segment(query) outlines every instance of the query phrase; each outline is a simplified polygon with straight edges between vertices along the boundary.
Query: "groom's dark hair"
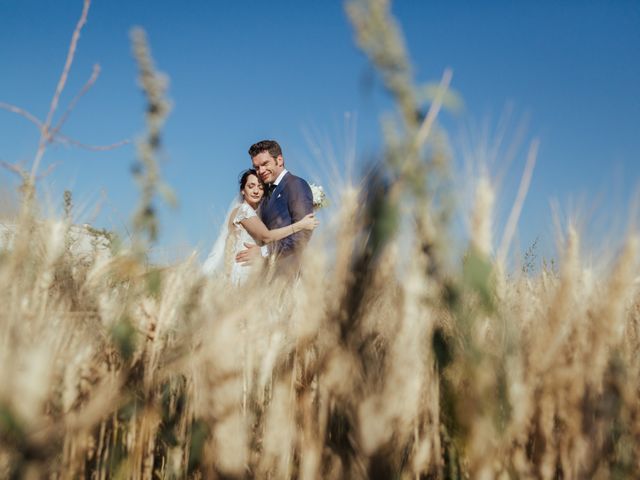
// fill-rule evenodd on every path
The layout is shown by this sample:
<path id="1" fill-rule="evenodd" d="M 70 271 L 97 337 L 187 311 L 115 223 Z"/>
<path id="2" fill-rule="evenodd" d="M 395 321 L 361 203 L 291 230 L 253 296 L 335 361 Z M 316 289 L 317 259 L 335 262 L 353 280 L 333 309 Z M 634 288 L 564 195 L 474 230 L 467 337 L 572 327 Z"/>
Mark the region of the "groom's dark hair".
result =
<path id="1" fill-rule="evenodd" d="M 248 152 L 251 158 L 253 158 L 259 154 L 266 151 L 270 154 L 274 159 L 282 155 L 282 151 L 280 145 L 274 140 L 264 140 L 258 142 L 254 144 L 249 148 Z"/>

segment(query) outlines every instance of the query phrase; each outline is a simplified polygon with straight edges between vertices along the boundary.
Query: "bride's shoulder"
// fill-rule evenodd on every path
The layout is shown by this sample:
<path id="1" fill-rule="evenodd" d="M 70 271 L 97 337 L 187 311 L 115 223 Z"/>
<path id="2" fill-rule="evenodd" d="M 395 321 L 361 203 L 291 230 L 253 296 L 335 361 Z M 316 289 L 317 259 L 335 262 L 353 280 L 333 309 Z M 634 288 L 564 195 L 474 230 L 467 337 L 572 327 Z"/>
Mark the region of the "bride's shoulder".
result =
<path id="1" fill-rule="evenodd" d="M 254 209 L 246 203 L 243 203 L 236 208 L 233 213 L 232 218 L 234 219 L 234 223 L 238 223 L 246 219 L 247 219 L 257 215 Z"/>

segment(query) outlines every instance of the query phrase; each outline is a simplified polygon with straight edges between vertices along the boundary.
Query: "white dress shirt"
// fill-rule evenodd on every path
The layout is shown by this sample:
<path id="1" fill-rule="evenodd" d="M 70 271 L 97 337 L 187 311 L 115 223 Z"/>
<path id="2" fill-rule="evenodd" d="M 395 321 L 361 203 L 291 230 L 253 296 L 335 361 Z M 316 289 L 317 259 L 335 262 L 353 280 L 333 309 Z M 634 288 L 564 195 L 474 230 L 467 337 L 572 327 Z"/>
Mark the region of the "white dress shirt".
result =
<path id="1" fill-rule="evenodd" d="M 279 185 L 279 184 L 288 171 L 285 167 L 273 183 L 273 187 L 275 190 L 275 187 Z M 262 257 L 268 257 L 269 253 L 269 247 L 268 245 L 265 245 L 261 246 L 261 253 Z"/>

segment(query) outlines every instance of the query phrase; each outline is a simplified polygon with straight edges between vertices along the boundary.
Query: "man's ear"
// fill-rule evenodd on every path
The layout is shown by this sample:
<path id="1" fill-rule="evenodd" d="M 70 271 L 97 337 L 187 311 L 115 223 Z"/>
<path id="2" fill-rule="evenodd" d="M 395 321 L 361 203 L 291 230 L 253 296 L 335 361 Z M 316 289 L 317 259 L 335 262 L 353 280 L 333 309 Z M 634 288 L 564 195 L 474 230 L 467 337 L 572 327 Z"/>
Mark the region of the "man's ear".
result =
<path id="1" fill-rule="evenodd" d="M 276 159 L 276 162 L 277 166 L 284 166 L 284 162 L 283 157 L 282 155 L 278 155 Z"/>

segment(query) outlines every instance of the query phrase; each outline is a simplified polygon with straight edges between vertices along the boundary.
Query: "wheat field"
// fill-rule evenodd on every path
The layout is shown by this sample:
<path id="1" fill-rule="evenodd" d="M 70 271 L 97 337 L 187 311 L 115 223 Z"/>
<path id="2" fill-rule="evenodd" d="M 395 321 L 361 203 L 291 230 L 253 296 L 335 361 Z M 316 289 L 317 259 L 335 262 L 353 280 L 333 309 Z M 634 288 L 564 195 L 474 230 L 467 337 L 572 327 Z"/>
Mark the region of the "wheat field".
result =
<path id="1" fill-rule="evenodd" d="M 385 0 L 349 1 L 346 6 L 360 48 L 368 55 L 396 102 L 397 112 L 382 125 L 386 144 L 379 163 L 360 182 L 334 190 L 324 218 L 331 220 L 314 235 L 296 278 L 282 278 L 268 269 L 259 271 L 247 285 L 232 289 L 221 279 L 203 277 L 197 253 L 172 265 L 152 265 L 147 256 L 159 229 L 155 215 L 163 185 L 155 156 L 170 103 L 165 99 L 166 79 L 156 72 L 143 32 L 133 32 L 133 45 L 148 103 L 146 136 L 138 143 L 140 203 L 133 213 L 132 237 L 125 242 L 96 229 L 80 235 L 68 215 L 45 219 L 38 207 L 36 174 L 41 157 L 56 133 L 49 118 L 40 124 L 42 139 L 32 172 L 25 172 L 14 225 L 0 246 L 0 478 L 279 478 L 570 479 L 640 478 L 640 403 L 638 235 L 631 229 L 611 262 L 596 271 L 584 263 L 580 231 L 570 223 L 563 228 L 556 267 L 509 269 L 510 247 L 521 204 L 517 202 L 501 243 L 494 242 L 495 185 L 489 175 L 476 178 L 473 205 L 468 211 L 469 239 L 462 249 L 451 247 L 453 213 L 460 192 L 450 189 L 451 161 L 445 133 L 436 121 L 440 109 L 448 103 L 451 72 L 446 71 L 426 111 L 421 109 L 402 36 Z M 65 198 L 66 212 L 72 209 L 71 193 Z M 529 156 L 535 161 L 535 142 Z"/>

